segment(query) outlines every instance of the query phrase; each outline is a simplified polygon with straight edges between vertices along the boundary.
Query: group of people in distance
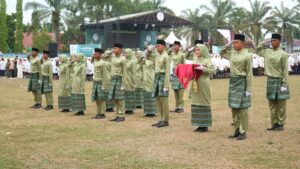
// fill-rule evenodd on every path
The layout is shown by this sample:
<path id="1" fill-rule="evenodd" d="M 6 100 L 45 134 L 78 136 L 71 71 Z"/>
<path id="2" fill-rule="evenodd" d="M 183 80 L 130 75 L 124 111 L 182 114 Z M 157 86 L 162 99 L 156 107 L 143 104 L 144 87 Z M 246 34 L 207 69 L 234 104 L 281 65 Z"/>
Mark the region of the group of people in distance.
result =
<path id="1" fill-rule="evenodd" d="M 208 49 L 201 40 L 197 40 L 194 47 L 185 52 L 181 48 L 180 42 L 175 41 L 171 49 L 167 49 L 165 41 L 158 39 L 155 47 L 151 45 L 144 51 L 137 51 L 127 48 L 123 50 L 123 44 L 115 43 L 112 50 L 95 49 L 91 62 L 94 68 L 92 94 L 91 99 L 97 107 L 97 114 L 92 118 L 103 119 L 108 108 L 113 108 L 116 114 L 111 121 L 118 122 L 125 122 L 125 114 L 132 114 L 136 108 L 144 108 L 144 116 L 154 116 L 157 112 L 160 116 L 158 121 L 151 126 L 160 128 L 169 126 L 169 97 L 170 87 L 174 90 L 175 102 L 175 109 L 170 112 L 179 113 L 184 112 L 184 102 L 183 97 L 185 89 L 180 78 L 174 75 L 170 85 L 170 66 L 181 71 L 192 71 L 180 69 L 181 65 L 186 65 L 187 61 L 195 66 L 187 67 L 201 73 L 200 77 L 192 79 L 189 88 L 191 107 L 191 119 L 192 125 L 197 127 L 196 132 L 208 132 L 208 128 L 212 126 L 210 78 L 216 71 Z M 252 82 L 253 77 L 252 54 L 244 47 L 245 41 L 245 36 L 241 34 L 234 34 L 234 40 L 225 45 L 220 54 L 224 58 L 228 59 L 230 63 L 230 76 L 228 100 L 228 104 L 232 111 L 233 124 L 235 129 L 230 137 L 239 140 L 247 139 L 248 123 L 248 110 L 251 106 Z M 267 76 L 267 97 L 271 114 L 271 127 L 266 130 L 279 131 L 284 130 L 286 115 L 286 99 L 290 98 L 288 83 L 288 54 L 280 48 L 281 34 L 272 34 L 271 40 L 265 41 L 256 47 L 255 53 L 259 56 L 264 58 L 265 75 Z M 77 54 L 70 57 L 63 55 L 59 57 L 59 72 L 60 76 L 58 87 L 58 108 L 65 112 L 74 111 L 78 116 L 86 114 L 85 94 L 86 63 L 84 54 Z M 44 110 L 53 110 L 52 81 L 53 77 L 51 65 L 49 61 L 49 51 L 43 51 L 42 59 L 38 58 L 38 49 L 32 47 L 32 51 L 28 56 L 31 66 L 28 87 L 28 91 L 33 92 L 35 104 L 31 108 L 41 108 L 42 99 L 41 94 L 45 94 L 47 105 Z M 267 48 L 271 42 L 272 49 Z"/>

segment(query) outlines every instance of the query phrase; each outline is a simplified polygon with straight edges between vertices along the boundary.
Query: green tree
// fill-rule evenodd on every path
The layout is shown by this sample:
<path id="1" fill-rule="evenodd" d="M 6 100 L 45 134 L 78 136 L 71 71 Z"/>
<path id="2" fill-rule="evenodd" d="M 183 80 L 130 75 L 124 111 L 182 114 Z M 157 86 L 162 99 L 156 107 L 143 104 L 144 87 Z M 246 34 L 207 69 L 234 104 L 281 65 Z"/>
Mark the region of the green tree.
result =
<path id="1" fill-rule="evenodd" d="M 204 4 L 200 6 L 200 10 L 204 10 L 205 13 L 201 17 L 206 20 L 208 24 L 207 27 L 208 29 L 211 42 L 210 45 L 215 44 L 220 44 L 225 42 L 223 42 L 223 38 L 221 35 L 217 30 L 217 29 L 222 28 L 228 28 L 230 20 L 229 19 L 234 11 L 235 9 L 235 3 L 231 0 L 211 0 L 210 4 L 211 6 L 210 8 L 209 6 Z"/>
<path id="2" fill-rule="evenodd" d="M 0 0 L 0 31 L 1 29 L 0 34 L 0 51 L 4 53 L 8 51 L 8 46 L 7 42 L 8 36 L 7 19 L 6 10 L 6 1 L 4 0 Z"/>
<path id="3" fill-rule="evenodd" d="M 194 10 L 189 9 L 182 11 L 182 17 L 192 22 L 192 25 L 182 28 L 177 30 L 179 36 L 182 37 L 186 38 L 189 44 L 192 44 L 197 38 L 198 40 L 201 33 L 201 29 L 204 29 L 205 25 L 204 26 L 206 20 L 200 17 L 200 10 L 201 9 L 197 8 Z"/>
<path id="4" fill-rule="evenodd" d="M 48 48 L 48 44 L 52 42 L 51 38 L 48 31 L 47 30 L 43 30 L 43 31 L 38 33 L 37 35 L 33 37 L 33 47 L 35 47 L 41 50 L 47 49 Z"/>
<path id="5" fill-rule="evenodd" d="M 246 24 L 247 22 L 249 29 L 250 30 L 246 32 L 250 32 L 250 37 L 254 42 L 256 46 L 259 42 L 261 40 L 264 38 L 262 31 L 262 29 L 267 27 L 265 20 L 267 15 L 272 8 L 270 5 L 270 3 L 266 1 L 264 2 L 263 2 L 256 0 L 253 2 L 250 0 L 249 1 L 251 8 L 249 12 L 248 10 L 246 14 L 247 16 Z"/>
<path id="6" fill-rule="evenodd" d="M 22 23 L 23 17 L 23 11 L 22 6 L 23 0 L 17 0 L 16 13 L 16 33 L 15 46 L 14 51 L 17 52 L 23 52 L 23 21 Z"/>
<path id="7" fill-rule="evenodd" d="M 25 10 L 30 10 L 34 9 L 39 16 L 39 20 L 43 20 L 48 19 L 49 16 L 51 16 L 52 28 L 52 32 L 54 32 L 55 36 L 55 40 L 60 46 L 60 24 L 62 17 L 64 14 L 64 10 L 68 3 L 68 0 L 44 0 L 44 2 L 48 5 L 45 5 L 41 3 L 35 1 L 26 3 L 25 8 Z"/>
<path id="8" fill-rule="evenodd" d="M 300 23 L 300 17 L 298 12 L 299 8 L 300 7 L 296 7 L 292 8 L 291 9 L 284 6 L 283 2 L 282 1 L 280 8 L 276 7 L 275 6 L 275 10 L 271 12 L 271 16 L 267 18 L 268 23 L 275 23 L 277 26 L 278 32 L 282 32 L 284 36 L 283 38 L 283 42 L 287 42 L 287 45 L 291 45 L 293 41 L 294 35 L 294 33 L 298 31 Z"/>
<path id="9" fill-rule="evenodd" d="M 7 42 L 8 48 L 7 52 L 10 52 L 8 53 L 15 51 L 15 40 L 16 36 L 15 38 L 16 26 L 16 14 L 14 13 L 7 15 L 7 20 L 6 24 L 8 28 L 7 35 Z"/>

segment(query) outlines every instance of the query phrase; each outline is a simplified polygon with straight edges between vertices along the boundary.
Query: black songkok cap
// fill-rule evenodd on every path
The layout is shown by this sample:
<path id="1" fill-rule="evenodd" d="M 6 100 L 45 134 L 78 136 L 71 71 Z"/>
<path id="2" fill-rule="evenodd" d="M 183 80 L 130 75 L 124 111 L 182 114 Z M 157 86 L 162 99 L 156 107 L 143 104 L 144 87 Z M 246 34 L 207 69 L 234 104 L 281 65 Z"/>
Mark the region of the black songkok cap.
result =
<path id="1" fill-rule="evenodd" d="M 194 45 L 201 44 L 205 43 L 202 41 L 204 40 L 195 40 Z"/>
<path id="2" fill-rule="evenodd" d="M 238 40 L 245 41 L 245 35 L 241 34 L 235 34 L 234 36 L 234 40 Z"/>
<path id="3" fill-rule="evenodd" d="M 103 54 L 104 52 L 104 50 L 99 48 L 95 48 L 94 51 L 95 52 Z"/>
<path id="4" fill-rule="evenodd" d="M 123 47 L 124 46 L 120 43 L 116 43 L 115 42 L 114 47 L 122 49 Z"/>
<path id="5" fill-rule="evenodd" d="M 272 39 L 276 39 L 281 40 L 281 35 L 279 34 L 272 34 L 271 40 Z"/>
<path id="6" fill-rule="evenodd" d="M 174 41 L 174 45 L 178 45 L 181 46 L 181 43 L 178 41 Z"/>
<path id="7" fill-rule="evenodd" d="M 38 48 L 34 48 L 33 46 L 32 51 L 39 52 L 39 49 Z"/>
<path id="8" fill-rule="evenodd" d="M 50 53 L 51 52 L 47 50 L 43 50 L 43 54 L 48 54 L 49 56 Z"/>
<path id="9" fill-rule="evenodd" d="M 166 44 L 166 42 L 164 40 L 158 39 L 156 44 L 160 44 L 165 46 Z"/>

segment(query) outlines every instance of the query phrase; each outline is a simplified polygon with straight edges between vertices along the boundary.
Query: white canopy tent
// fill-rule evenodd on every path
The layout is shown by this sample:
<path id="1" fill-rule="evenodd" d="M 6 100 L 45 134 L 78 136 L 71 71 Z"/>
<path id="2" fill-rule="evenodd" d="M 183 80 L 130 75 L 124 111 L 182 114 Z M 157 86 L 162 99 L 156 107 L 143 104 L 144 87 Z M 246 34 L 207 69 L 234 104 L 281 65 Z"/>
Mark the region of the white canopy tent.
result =
<path id="1" fill-rule="evenodd" d="M 166 43 L 171 44 L 175 43 L 173 42 L 176 41 L 180 41 L 181 43 L 181 40 L 175 36 L 174 32 L 172 31 L 171 31 L 168 37 L 165 39 Z"/>

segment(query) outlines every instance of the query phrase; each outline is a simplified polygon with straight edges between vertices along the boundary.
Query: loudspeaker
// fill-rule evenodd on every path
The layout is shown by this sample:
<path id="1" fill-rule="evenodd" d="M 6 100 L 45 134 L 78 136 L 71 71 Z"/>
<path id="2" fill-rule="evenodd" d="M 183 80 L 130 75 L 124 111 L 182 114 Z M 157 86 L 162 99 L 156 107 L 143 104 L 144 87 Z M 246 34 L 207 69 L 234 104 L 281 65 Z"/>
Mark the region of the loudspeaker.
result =
<path id="1" fill-rule="evenodd" d="M 208 42 L 208 30 L 201 30 L 201 38 L 203 41 L 204 42 Z"/>
<path id="2" fill-rule="evenodd" d="M 50 58 L 53 58 L 58 57 L 58 47 L 57 43 L 49 43 L 48 45 L 48 49 L 50 52 Z"/>

